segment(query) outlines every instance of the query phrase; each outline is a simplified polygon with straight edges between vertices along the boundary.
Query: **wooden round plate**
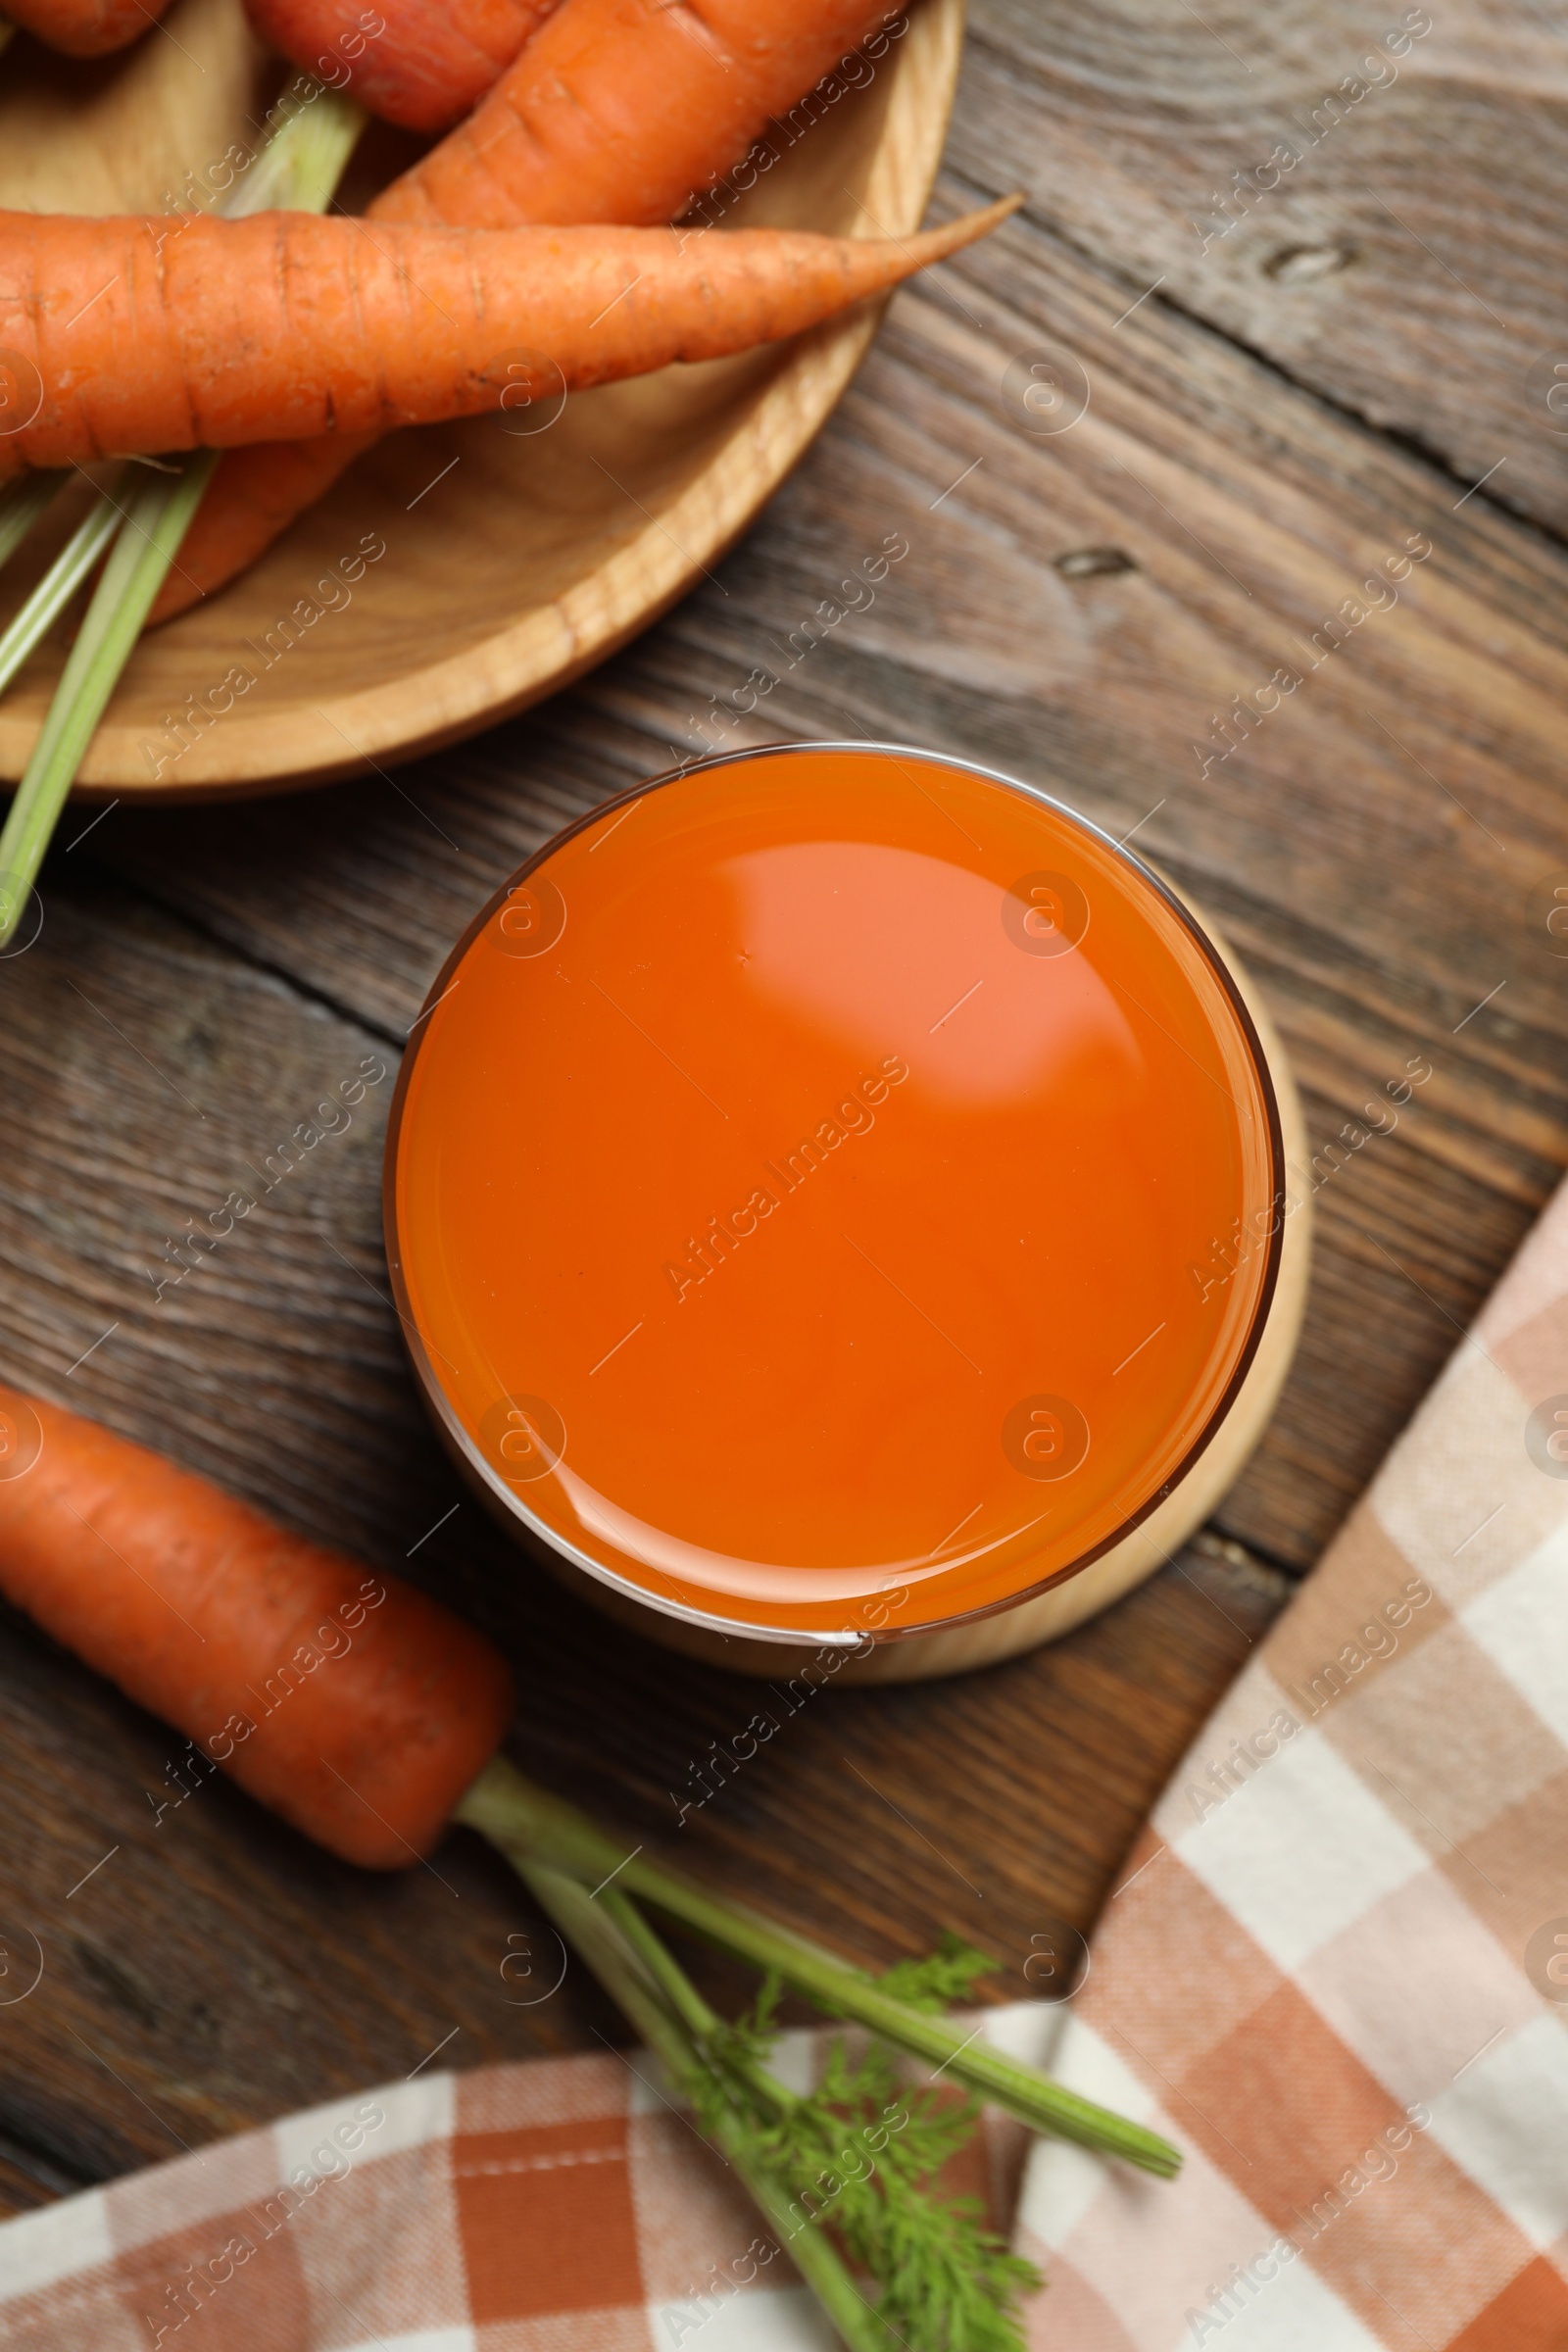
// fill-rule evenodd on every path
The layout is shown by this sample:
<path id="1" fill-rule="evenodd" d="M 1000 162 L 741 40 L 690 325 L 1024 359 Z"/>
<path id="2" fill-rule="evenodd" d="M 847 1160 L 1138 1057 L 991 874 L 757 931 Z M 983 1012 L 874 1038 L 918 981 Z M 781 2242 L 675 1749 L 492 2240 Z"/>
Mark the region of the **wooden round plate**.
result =
<path id="1" fill-rule="evenodd" d="M 682 367 L 572 397 L 547 428 L 526 434 L 503 416 L 391 435 L 233 586 L 141 641 L 84 762 L 79 785 L 88 797 L 213 798 L 293 788 L 433 748 L 526 707 L 601 661 L 684 594 L 747 526 L 827 417 L 876 330 L 875 306 L 799 339 L 727 362 Z M 176 0 L 162 24 L 123 59 L 96 69 L 54 59 L 19 40 L 0 66 L 0 206 L 94 212 L 163 210 L 189 171 L 210 170 L 260 117 L 276 76 L 246 28 L 238 0 Z M 914 0 L 904 32 L 861 86 L 844 94 L 731 212 L 730 220 L 899 236 L 918 226 L 937 171 L 958 68 L 964 0 Z M 66 637 L 57 632 L 0 704 L 0 778 L 20 777 L 63 662 Z M 87 487 L 57 500 L 49 530 L 0 576 L 3 623 L 80 514 Z M 197 732 L 176 722 L 194 708 L 230 705 Z M 362 548 L 386 551 L 354 577 Z"/>

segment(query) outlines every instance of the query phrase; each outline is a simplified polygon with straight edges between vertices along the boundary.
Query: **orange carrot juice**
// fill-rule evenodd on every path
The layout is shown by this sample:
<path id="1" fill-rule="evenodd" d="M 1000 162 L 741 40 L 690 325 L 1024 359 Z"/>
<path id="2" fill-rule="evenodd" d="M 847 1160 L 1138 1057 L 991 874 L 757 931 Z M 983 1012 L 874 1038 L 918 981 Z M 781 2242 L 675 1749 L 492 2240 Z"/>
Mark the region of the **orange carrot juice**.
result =
<path id="1" fill-rule="evenodd" d="M 819 1640 L 906 1633 L 1006 1605 L 1100 1554 L 1167 1493 L 1224 1416 L 1255 1346 L 1277 1267 L 1284 1185 L 1278 1115 L 1255 1035 L 1220 960 L 1192 917 L 1130 854 L 1033 789 L 914 752 L 791 747 L 704 763 L 612 803 L 554 841 L 478 916 L 432 989 L 401 1075 L 387 1156 L 388 1252 L 417 1370 L 450 1442 L 503 1510 L 579 1567 L 664 1610 L 734 1632 Z"/>

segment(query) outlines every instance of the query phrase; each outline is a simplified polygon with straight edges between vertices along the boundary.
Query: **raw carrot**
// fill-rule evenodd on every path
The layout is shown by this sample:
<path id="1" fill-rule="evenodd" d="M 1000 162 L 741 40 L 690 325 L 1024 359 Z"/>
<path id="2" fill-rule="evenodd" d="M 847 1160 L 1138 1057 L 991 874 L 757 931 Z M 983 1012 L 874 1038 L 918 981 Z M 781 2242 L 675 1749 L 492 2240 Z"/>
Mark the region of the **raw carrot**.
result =
<path id="1" fill-rule="evenodd" d="M 402 1868 L 435 1842 L 455 1803 L 492 1755 L 513 1713 L 514 1690 L 506 1663 L 479 1633 L 405 1583 L 287 1532 L 201 1478 L 62 1408 L 0 1387 L 0 1592 L 141 1705 L 168 1720 L 253 1795 L 343 1858 L 369 1868 Z"/>
<path id="2" fill-rule="evenodd" d="M 381 194 L 373 210 L 380 219 L 498 227 L 529 222 L 598 220 L 652 225 L 674 219 L 698 191 L 745 153 L 772 117 L 797 104 L 866 36 L 879 32 L 884 48 L 901 15 L 884 0 L 568 0 L 469 120 Z M 804 108 L 802 127 L 831 105 L 825 94 Z M 870 79 L 871 68 L 862 60 L 858 78 Z"/>
<path id="3" fill-rule="evenodd" d="M 472 110 L 557 5 L 557 0 L 375 0 L 371 7 L 363 0 L 247 0 L 247 11 L 261 35 L 304 72 L 319 74 L 334 84 L 346 65 L 353 95 L 371 113 L 407 128 L 425 133 L 442 132 Z"/>
<path id="4" fill-rule="evenodd" d="M 6 14 L 52 48 L 77 58 L 97 58 L 124 47 L 157 21 L 168 0 L 154 0 L 151 6 L 140 0 L 7 0 Z"/>
<path id="5" fill-rule="evenodd" d="M 506 1664 L 484 1637 L 410 1587 L 285 1532 L 201 1479 L 64 1410 L 0 1385 L 0 1592 L 132 1698 L 187 1733 L 192 1754 L 166 1768 L 166 1784 L 199 1782 L 198 1754 L 343 1860 L 390 1870 L 417 1861 L 451 1821 L 478 1829 L 557 1912 L 543 1882 L 581 1892 L 560 1915 L 591 1965 L 602 1946 L 592 1900 L 612 1881 L 734 1956 L 799 1989 L 826 2013 L 858 2022 L 1030 2124 L 1170 2175 L 1182 2159 L 1169 2143 L 981 2043 L 965 2021 L 935 2016 L 804 1938 L 677 1877 L 521 1776 L 494 1751 L 509 1722 L 514 1693 Z M 612 1914 L 635 1932 L 639 1983 L 678 1993 L 676 1967 L 633 1903 Z M 714 2066 L 707 2023 L 693 2054 Z M 640 2000 L 626 2010 L 641 2031 L 653 2020 Z"/>
<path id="6" fill-rule="evenodd" d="M 0 443 L 0 479 L 24 468 L 86 465 L 110 453 L 129 456 L 433 421 L 494 410 L 564 380 L 569 391 L 682 362 L 710 360 L 798 333 L 972 241 L 1015 208 L 1007 200 L 902 243 L 759 228 L 682 245 L 664 229 L 579 227 L 455 231 L 275 212 L 237 221 L 194 216 L 172 236 L 166 221 L 0 214 L 0 343 L 14 379 L 34 386 L 32 415 Z"/>
<path id="7" fill-rule="evenodd" d="M 369 216 L 502 226 L 598 220 L 648 226 L 672 220 L 781 117 L 772 144 L 783 151 L 855 83 L 870 77 L 904 26 L 904 17 L 881 0 L 570 0 L 526 45 L 475 117 L 376 199 Z M 150 616 L 152 624 L 170 618 L 242 571 L 372 443 L 336 435 L 288 448 L 264 446 L 227 456 L 221 464 Z M 860 57 L 835 76 L 858 43 Z"/>

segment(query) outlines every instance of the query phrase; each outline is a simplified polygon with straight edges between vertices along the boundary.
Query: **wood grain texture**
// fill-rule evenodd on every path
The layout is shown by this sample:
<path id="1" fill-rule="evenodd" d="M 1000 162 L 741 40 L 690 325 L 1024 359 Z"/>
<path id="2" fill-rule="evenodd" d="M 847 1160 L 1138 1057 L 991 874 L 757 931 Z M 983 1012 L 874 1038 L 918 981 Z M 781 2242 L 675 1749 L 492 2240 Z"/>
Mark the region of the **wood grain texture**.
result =
<path id="1" fill-rule="evenodd" d="M 346 2090 L 404 2077 L 436 2052 L 442 2068 L 623 2043 L 624 2028 L 574 1967 L 555 1990 L 562 1956 L 514 1879 L 468 1832 L 447 1840 L 429 1872 L 375 1878 L 338 1866 L 219 1781 L 154 1829 L 148 1801 L 182 1745 L 10 1622 L 0 1671 L 8 1732 L 5 1800 L 27 1824 L 9 1853 L 0 1929 L 12 1953 L 42 1945 L 46 1972 L 35 1993 L 0 2011 L 0 2215 Z M 1279 1600 L 1273 1574 L 1193 1552 L 1128 1602 L 1052 1650 L 934 1691 L 861 1692 L 784 1725 L 756 1762 L 679 1830 L 671 1793 L 752 1718 L 755 1691 L 606 1627 L 538 1578 L 515 1645 L 540 1693 L 512 1745 L 516 1758 L 690 1867 L 876 1964 L 924 1948 L 949 1925 L 976 1938 L 1000 1963 L 990 1997 L 1020 1999 L 1051 1988 L 1046 1959 L 1073 1971 L 1109 1874 L 1184 1746 L 1194 1720 L 1236 1671 Z M 733 2010 L 748 1996 L 745 1977 L 693 1947 L 684 1956 L 712 2000 Z M 938 1802 L 928 1771 L 934 1741 L 963 1778 L 961 1794 Z"/>
<path id="2" fill-rule="evenodd" d="M 1195 10 L 1183 0 L 1132 0 L 1088 14 L 1057 0 L 977 0 L 971 19 L 968 100 L 949 159 L 983 180 L 1010 176 L 1073 244 L 1115 270 L 1130 301 L 1157 281 L 1163 299 L 1216 325 L 1326 398 L 1436 454 L 1466 487 L 1503 462 L 1493 496 L 1559 529 L 1568 518 L 1568 420 L 1546 410 L 1552 361 L 1568 361 L 1568 290 L 1555 257 L 1568 181 L 1568 58 L 1558 21 L 1527 0 L 1468 0 L 1428 10 L 1351 0 L 1281 0 L 1263 12 L 1232 0 Z"/>
<path id="3" fill-rule="evenodd" d="M 24 210 L 97 214 L 166 211 L 185 196 L 187 172 L 205 175 L 216 170 L 236 136 L 251 137 L 279 82 L 281 70 L 250 28 L 241 0 L 175 0 L 163 14 L 157 33 L 114 57 L 89 63 L 64 57 L 23 34 L 8 47 L 0 94 L 0 204 Z"/>
<path id="4" fill-rule="evenodd" d="M 414 1400 L 379 1257 L 376 1173 L 389 1083 L 374 1081 L 348 1128 L 308 1147 L 297 1133 L 351 1073 L 384 1062 L 384 1041 L 115 888 L 87 883 L 51 895 L 46 934 L 0 971 L 7 1098 L 29 1139 L 25 1170 L 0 1202 L 0 1248 L 10 1310 L 4 1370 L 205 1470 L 257 1501 L 417 1580 L 483 1622 L 513 1655 L 525 1696 L 514 1745 L 520 1762 L 669 1852 L 873 1960 L 915 1949 L 951 1923 L 982 1936 L 999 1961 L 998 1995 L 1021 1996 L 1036 1935 L 1067 1953 L 1188 1733 L 1278 1604 L 1284 1579 L 1207 1547 L 1058 1649 L 932 1690 L 822 1694 L 707 1804 L 694 1804 L 694 1771 L 756 1711 L 758 1688 L 610 1628 L 504 1539 L 457 1485 Z M 13 1826 L 0 1893 L 0 2201 L 26 2202 L 358 2084 L 406 2074 L 445 2040 L 444 2065 L 618 2040 L 616 2023 L 576 1976 L 553 1998 L 523 2002 L 518 1937 L 549 1984 L 557 1955 L 514 1881 L 466 1835 L 447 1842 L 430 1869 L 378 1877 L 338 1866 L 218 1779 L 157 1817 L 185 1745 L 7 1613 L 0 1650 L 0 1799 Z M 155 1301 L 165 1241 L 237 1191 L 257 1205 Z M 36 1945 L 44 1978 L 24 2000 L 4 1999 Z M 734 2001 L 742 1982 L 694 1956 L 715 1997 Z M 939 1795 L 927 1770 L 937 1749 L 956 1784 Z"/>
<path id="5" fill-rule="evenodd" d="M 1467 502 L 1437 468 L 1285 383 L 1221 338 L 1153 302 L 1126 318 L 1123 287 L 1035 222 L 1020 222 L 894 304 L 878 345 L 816 449 L 737 553 L 668 619 L 571 696 L 463 750 L 311 803 L 105 818 L 87 845 L 230 942 L 401 1036 L 455 935 L 505 875 L 561 822 L 699 746 L 789 735 L 912 740 L 1041 782 L 1146 850 L 1212 913 L 1270 1002 L 1302 1084 L 1316 1171 L 1319 1250 L 1306 1336 L 1283 1411 L 1220 1516 L 1227 1531 L 1271 1558 L 1305 1567 L 1362 1488 L 1568 1158 L 1562 1093 L 1568 971 L 1534 935 L 1531 893 L 1543 875 L 1568 870 L 1561 712 L 1568 700 L 1568 558 L 1478 497 Z M 1070 430 L 1036 437 L 1000 391 L 1008 366 L 1035 353 L 1078 356 L 1092 385 L 1089 412 Z M 1413 533 L 1434 552 L 1333 651 L 1312 656 L 1313 632 Z M 829 626 L 820 610 L 848 571 L 891 532 L 910 545 L 870 607 Z M 1302 682 L 1223 760 L 1212 721 L 1287 663 Z M 1340 1134 L 1413 1062 L 1433 1068 L 1391 1133 L 1351 1149 Z M 745 715 L 746 680 L 760 667 L 778 684 Z"/>
<path id="6" fill-rule="evenodd" d="M 1222 318 L 1143 290 L 1158 272 L 1104 200 L 1108 115 L 1168 104 L 1211 177 L 1201 124 L 1233 102 L 1186 12 L 1007 10 L 979 0 L 940 205 L 951 211 L 1030 169 L 1031 216 L 893 306 L 873 353 L 823 435 L 748 537 L 677 610 L 574 690 L 457 750 L 298 801 L 103 814 L 83 840 L 68 823 L 45 880 L 42 939 L 0 968 L 0 1076 L 13 1118 L 0 1233 L 9 1312 L 1 1376 L 32 1381 L 390 1567 L 402 1562 L 506 1641 L 527 1693 L 519 1760 L 676 1855 L 870 1960 L 912 1949 L 947 1923 L 976 1934 L 1018 1976 L 1032 1936 L 1087 1926 L 1152 1793 L 1287 1587 L 1344 1516 L 1567 1162 L 1568 968 L 1544 952 L 1537 886 L 1568 871 L 1562 718 L 1568 696 L 1568 557 L 1437 445 L 1336 383 L 1315 391 Z M 391 1056 L 453 937 L 508 871 L 561 823 L 697 745 L 785 735 L 908 739 L 1044 781 L 1148 851 L 1214 914 L 1268 997 L 1295 1062 L 1320 1165 L 1315 1274 L 1301 1356 L 1261 1453 L 1179 1566 L 1055 1648 L 955 1684 L 832 1694 L 678 1829 L 671 1793 L 752 1710 L 751 1688 L 607 1629 L 465 1509 L 419 1420 L 381 1286 L 373 1120 L 311 1151 L 201 1270 L 151 1304 L 165 1239 L 222 1200 L 365 1054 Z M 31 1922 L 59 1963 L 38 1995 L 0 2011 L 0 2187 L 22 2202 L 261 2116 L 413 2067 L 456 2025 L 443 2064 L 618 2036 L 575 1982 L 535 2011 L 498 2002 L 505 1936 L 537 1927 L 494 1864 L 462 1839 L 436 1859 L 447 1881 L 368 1882 L 334 1869 L 219 1785 L 150 1829 L 170 1746 L 162 1733 L 17 1627 L 0 1649 L 0 1766 L 15 1833 L 0 1878 L 6 1936 Z M 1454 222 L 1534 205 L 1557 118 L 1538 24 L 1530 71 L 1474 76 L 1467 138 L 1420 186 Z M 1430 304 L 1425 357 L 1454 405 L 1503 379 L 1509 349 L 1457 302 Z M 1014 359 L 1085 368 L 1090 409 L 1067 432 L 1037 436 L 1000 386 Z M 1410 532 L 1434 543 L 1398 593 L 1313 666 L 1300 645 Z M 1304 681 L 1204 774 L 1213 715 L 1294 660 Z M 1322 0 L 1246 29 L 1304 44 L 1297 86 L 1312 86 L 1319 46 L 1369 23 Z M 867 609 L 828 622 L 836 583 L 890 532 L 910 543 Z M 1433 1065 L 1390 1135 L 1324 1151 L 1413 1059 Z M 1351 340 L 1396 390 L 1409 337 L 1383 287 Z M 1043 27 L 1102 117 L 1082 138 L 1042 80 Z M 1514 18 L 1460 0 L 1443 32 L 1478 51 Z M 1353 270 L 1297 288 L 1348 303 Z M 777 680 L 750 713 L 736 708 L 755 669 Z M 1250 59 L 1240 24 L 1201 11 Z"/>
<path id="7" fill-rule="evenodd" d="M 387 438 L 229 589 L 141 639 L 79 772 L 85 791 L 158 799 L 266 790 L 357 769 L 451 740 L 553 691 L 606 657 L 707 573 L 809 444 L 867 348 L 883 306 L 872 302 L 797 339 L 724 361 L 672 368 L 517 412 Z M 898 40 L 797 125 L 777 132 L 778 163 L 726 208 L 723 225 L 785 223 L 839 233 L 903 235 L 919 224 L 940 157 L 959 61 L 964 0 L 916 0 Z M 147 119 L 172 121 L 198 170 L 256 133 L 237 88 L 215 142 L 209 69 L 181 44 L 152 41 L 132 53 L 143 83 L 126 131 L 125 183 L 150 187 Z M 0 777 L 21 776 L 58 677 L 69 630 L 64 622 L 0 704 Z M 11 161 L 0 111 L 0 203 L 82 205 L 71 189 L 72 132 L 57 122 L 41 159 L 26 138 Z M 79 517 L 85 485 L 60 506 L 0 588 L 0 614 L 8 618 Z M 184 0 L 210 47 L 230 31 L 235 0 Z M 12 107 L 28 122 L 26 74 Z"/>

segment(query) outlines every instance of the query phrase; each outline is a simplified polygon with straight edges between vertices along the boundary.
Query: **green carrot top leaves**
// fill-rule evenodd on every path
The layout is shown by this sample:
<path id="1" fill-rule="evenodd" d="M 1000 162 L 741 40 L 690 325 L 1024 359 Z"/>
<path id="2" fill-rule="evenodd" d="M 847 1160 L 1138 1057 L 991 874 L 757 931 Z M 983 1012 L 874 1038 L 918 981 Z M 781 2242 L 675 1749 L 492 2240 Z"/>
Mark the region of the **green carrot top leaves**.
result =
<path id="1" fill-rule="evenodd" d="M 884 1971 L 877 1980 L 880 1989 L 910 2008 L 937 2015 L 971 1998 L 977 1980 L 995 1972 L 996 1962 L 951 1933 L 945 1933 L 935 1950 L 925 1958 L 901 1961 Z"/>
<path id="2" fill-rule="evenodd" d="M 840 2243 L 853 2266 L 878 2283 L 877 2316 L 897 2338 L 924 2352 L 1020 2352 L 1017 2300 L 1042 2284 L 1038 2271 L 987 2228 L 978 2199 L 943 2193 L 937 2176 L 971 2142 L 981 2117 L 978 2103 L 906 2085 L 887 2047 L 874 2041 L 855 2059 L 842 2039 L 832 2045 L 814 2091 L 793 2095 L 760 2073 L 775 2039 L 780 1980 L 767 1978 L 751 2012 L 706 2040 L 709 2071 L 693 2084 L 698 2124 L 714 2136 L 739 2125 L 748 2134 L 758 2163 L 785 2188 L 797 2230 L 823 2228 Z M 967 1980 L 992 1964 L 947 1936 L 929 1961 L 900 1963 L 901 1980 L 928 2006 L 960 1967 Z"/>
<path id="3" fill-rule="evenodd" d="M 982 2100 L 1046 2131 L 1168 2178 L 1182 2154 L 1147 2125 L 1115 2114 L 1013 2059 L 945 2003 L 966 1999 L 991 1963 L 956 1936 L 879 1977 L 664 1866 L 493 1754 L 513 1708 L 507 1664 L 476 1631 L 411 1587 L 289 1535 L 188 1472 L 46 1401 L 0 1389 L 0 1405 L 34 1445 L 24 1473 L 0 1482 L 0 1592 L 135 1698 L 187 1731 L 202 1754 L 340 1857 L 380 1869 L 416 1862 L 450 1820 L 479 1832 L 504 1855 L 661 2064 L 852 2352 L 1019 2352 L 1014 2306 L 1035 2276 L 939 2178 L 975 2130 Z M 781 1986 L 863 2031 L 831 2048 L 816 2087 L 803 2095 L 770 2071 Z M 761 1989 L 745 2017 L 726 2025 L 692 1984 L 656 1926 L 654 1914 L 756 1970 Z"/>

